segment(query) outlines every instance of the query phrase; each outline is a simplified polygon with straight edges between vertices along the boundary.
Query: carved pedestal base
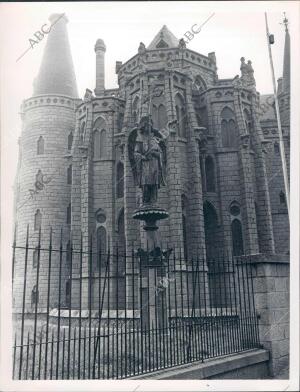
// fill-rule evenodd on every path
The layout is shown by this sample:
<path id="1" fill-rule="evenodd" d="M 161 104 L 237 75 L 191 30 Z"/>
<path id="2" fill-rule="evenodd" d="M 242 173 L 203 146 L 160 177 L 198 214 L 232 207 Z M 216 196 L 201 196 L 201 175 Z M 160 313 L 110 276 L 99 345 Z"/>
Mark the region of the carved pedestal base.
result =
<path id="1" fill-rule="evenodd" d="M 162 327 L 166 320 L 160 316 L 164 314 L 165 309 L 162 309 L 162 303 L 166 303 L 162 299 L 165 294 L 162 290 L 158 290 L 158 286 L 165 273 L 164 270 L 172 249 L 164 250 L 160 249 L 160 241 L 157 223 L 157 221 L 168 217 L 170 215 L 162 208 L 151 205 L 144 205 L 134 212 L 133 218 L 145 222 L 143 228 L 146 233 L 146 239 L 143 248 L 138 249 L 137 252 L 141 264 L 142 278 L 144 282 L 144 293 L 141 306 L 142 311 L 143 327 L 150 328 L 157 320 Z M 154 320 L 156 316 L 158 319 Z"/>

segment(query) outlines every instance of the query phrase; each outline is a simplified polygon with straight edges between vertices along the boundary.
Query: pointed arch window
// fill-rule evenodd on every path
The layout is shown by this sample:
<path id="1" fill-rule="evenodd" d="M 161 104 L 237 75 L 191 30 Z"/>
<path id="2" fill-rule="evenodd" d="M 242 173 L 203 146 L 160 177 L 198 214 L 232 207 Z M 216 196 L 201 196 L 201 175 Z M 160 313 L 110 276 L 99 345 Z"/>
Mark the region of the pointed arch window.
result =
<path id="1" fill-rule="evenodd" d="M 122 162 L 119 162 L 117 165 L 117 181 L 116 186 L 117 194 L 117 198 L 123 198 L 124 194 L 124 166 Z"/>
<path id="2" fill-rule="evenodd" d="M 67 184 L 72 184 L 72 165 L 68 165 L 70 166 L 67 168 Z"/>
<path id="3" fill-rule="evenodd" d="M 215 181 L 215 167 L 213 159 L 211 156 L 207 156 L 205 160 L 205 169 L 206 187 L 206 191 L 209 192 L 215 192 L 216 188 Z"/>
<path id="4" fill-rule="evenodd" d="M 67 224 L 71 224 L 71 203 L 70 203 L 67 208 Z"/>
<path id="5" fill-rule="evenodd" d="M 34 229 L 35 231 L 40 230 L 42 223 L 42 215 L 39 208 L 38 210 L 37 208 L 34 218 Z"/>
<path id="6" fill-rule="evenodd" d="M 107 143 L 107 139 L 106 128 L 107 130 L 106 121 L 101 117 L 100 117 L 95 121 L 94 125 L 93 140 L 93 158 L 96 159 L 101 159 L 106 157 Z"/>
<path id="7" fill-rule="evenodd" d="M 44 138 L 41 136 L 40 136 L 37 142 L 37 155 L 43 155 L 44 153 Z"/>
<path id="8" fill-rule="evenodd" d="M 94 159 L 99 159 L 100 157 L 100 132 L 97 130 L 95 130 L 93 134 L 93 155 Z"/>
<path id="9" fill-rule="evenodd" d="M 230 109 L 226 107 L 222 110 L 221 115 L 221 126 L 222 146 L 225 147 L 231 147 L 236 148 L 238 144 L 237 139 L 237 129 L 236 125 L 234 112 Z"/>
<path id="10" fill-rule="evenodd" d="M 136 124 L 138 122 L 139 118 L 139 98 L 140 97 L 136 96 L 133 102 L 132 109 L 132 119 L 134 124 Z"/>
<path id="11" fill-rule="evenodd" d="M 240 220 L 238 219 L 234 219 L 231 224 L 232 241 L 233 255 L 235 256 L 239 256 L 244 254 L 243 236 L 242 231 L 242 225 Z"/>
<path id="12" fill-rule="evenodd" d="M 182 137 L 186 138 L 187 134 L 187 129 L 186 131 L 187 125 L 185 107 L 184 101 L 181 95 L 179 94 L 177 94 L 175 98 L 175 107 L 178 124 L 179 136 Z"/>
<path id="13" fill-rule="evenodd" d="M 68 150 L 71 151 L 73 142 L 73 133 L 72 130 L 68 136 Z"/>
<path id="14" fill-rule="evenodd" d="M 187 232 L 187 199 L 185 195 L 184 194 L 181 196 L 182 212 L 182 226 L 183 244 L 184 258 L 186 262 L 188 255 L 188 251 Z"/>
<path id="15" fill-rule="evenodd" d="M 100 158 L 104 158 L 106 157 L 107 147 L 107 134 L 105 129 L 102 129 L 100 133 Z"/>
<path id="16" fill-rule="evenodd" d="M 286 199 L 285 195 L 283 191 L 281 191 L 279 195 L 280 203 L 281 204 L 286 204 Z"/>
<path id="17" fill-rule="evenodd" d="M 99 226 L 97 230 L 97 261 L 98 259 L 97 267 L 98 269 L 101 264 L 105 263 L 107 250 L 107 235 L 106 230 L 103 226 Z"/>

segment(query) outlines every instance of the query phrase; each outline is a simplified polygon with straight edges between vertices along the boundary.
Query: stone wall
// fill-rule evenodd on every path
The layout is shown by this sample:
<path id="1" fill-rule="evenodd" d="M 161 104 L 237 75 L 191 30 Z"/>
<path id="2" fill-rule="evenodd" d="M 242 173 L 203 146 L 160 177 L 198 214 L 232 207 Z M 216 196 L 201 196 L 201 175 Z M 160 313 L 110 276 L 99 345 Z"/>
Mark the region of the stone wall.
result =
<path id="1" fill-rule="evenodd" d="M 148 375 L 143 375 L 132 377 L 132 379 L 175 380 L 189 380 L 212 379 L 264 379 L 269 378 L 268 363 L 269 357 L 269 353 L 265 350 L 258 349 L 243 353 L 230 355 L 220 358 L 216 358 L 202 363 L 200 362 L 179 366 L 161 371 L 154 372 Z"/>
<path id="2" fill-rule="evenodd" d="M 259 326 L 260 342 L 264 348 L 270 350 L 270 360 L 269 365 L 270 375 L 273 376 L 289 367 L 289 264 L 287 256 L 282 255 L 264 256 L 258 255 L 251 257 L 250 261 L 252 266 L 253 276 L 253 283 L 256 309 L 259 320 L 258 324 Z"/>

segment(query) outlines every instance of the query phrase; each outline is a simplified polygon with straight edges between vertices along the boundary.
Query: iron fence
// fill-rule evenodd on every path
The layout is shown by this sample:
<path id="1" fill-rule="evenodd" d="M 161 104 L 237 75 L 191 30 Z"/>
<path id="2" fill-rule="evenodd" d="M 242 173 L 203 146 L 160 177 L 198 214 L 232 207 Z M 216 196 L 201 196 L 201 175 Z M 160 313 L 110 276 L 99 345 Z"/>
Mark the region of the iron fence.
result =
<path id="1" fill-rule="evenodd" d="M 241 258 L 225 256 L 208 261 L 201 256 L 187 261 L 181 253 L 168 248 L 164 251 L 145 252 L 139 249 L 126 254 L 124 247 L 108 246 L 108 252 L 102 253 L 98 242 L 91 238 L 85 247 L 83 235 L 76 243 L 73 238 L 65 245 L 62 231 L 56 245 L 51 229 L 49 238 L 42 241 L 41 229 L 33 242 L 28 229 L 24 246 L 13 243 L 13 310 L 14 332 L 13 357 L 13 379 L 122 379 L 196 361 L 204 361 L 208 359 L 260 347 L 253 291 L 253 281 L 250 265 Z"/>

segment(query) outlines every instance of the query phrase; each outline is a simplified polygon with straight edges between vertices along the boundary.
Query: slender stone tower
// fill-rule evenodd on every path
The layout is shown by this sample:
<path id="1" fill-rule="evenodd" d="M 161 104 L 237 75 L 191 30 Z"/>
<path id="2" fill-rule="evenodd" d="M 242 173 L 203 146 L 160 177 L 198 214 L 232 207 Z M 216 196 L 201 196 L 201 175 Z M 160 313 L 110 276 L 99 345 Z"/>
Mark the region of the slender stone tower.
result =
<path id="1" fill-rule="evenodd" d="M 96 87 L 94 91 L 96 96 L 102 95 L 104 94 L 105 86 L 105 57 L 106 47 L 104 42 L 102 39 L 98 39 L 95 45 L 96 61 Z"/>
<path id="2" fill-rule="evenodd" d="M 41 227 L 41 247 L 49 245 L 49 238 L 50 226 L 53 230 L 53 249 L 59 249 L 60 230 L 63 229 L 63 247 L 67 245 L 71 221 L 71 185 L 72 179 L 71 152 L 73 136 L 75 125 L 75 108 L 78 95 L 67 30 L 67 20 L 65 16 L 56 14 L 49 17 L 52 25 L 48 38 L 38 76 L 35 81 L 33 96 L 23 102 L 21 109 L 22 115 L 22 132 L 19 144 L 20 150 L 18 171 L 16 179 L 17 192 L 15 217 L 17 226 L 17 245 L 24 246 L 26 241 L 26 229 L 29 224 L 29 250 L 27 260 L 27 281 L 25 297 L 25 311 L 30 312 L 34 311 L 36 304 L 41 311 L 46 307 L 48 284 L 47 280 L 48 272 L 48 257 L 47 252 L 37 250 L 39 233 Z M 14 308 L 17 313 L 22 310 L 23 282 L 25 264 L 23 251 L 17 249 L 15 257 L 14 282 Z M 50 304 L 57 302 L 58 278 L 52 278 L 50 294 Z M 66 257 L 64 253 L 62 267 L 62 301 L 64 301 L 65 291 L 64 285 L 68 275 Z M 59 252 L 53 252 L 51 276 L 58 277 L 59 261 Z"/>

